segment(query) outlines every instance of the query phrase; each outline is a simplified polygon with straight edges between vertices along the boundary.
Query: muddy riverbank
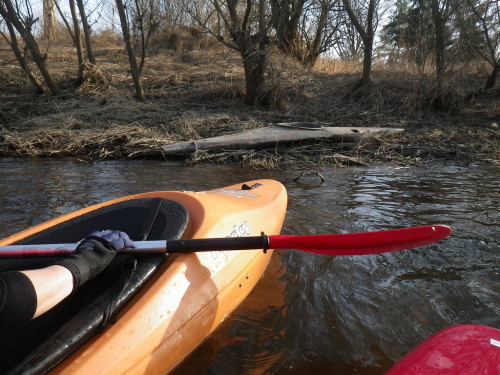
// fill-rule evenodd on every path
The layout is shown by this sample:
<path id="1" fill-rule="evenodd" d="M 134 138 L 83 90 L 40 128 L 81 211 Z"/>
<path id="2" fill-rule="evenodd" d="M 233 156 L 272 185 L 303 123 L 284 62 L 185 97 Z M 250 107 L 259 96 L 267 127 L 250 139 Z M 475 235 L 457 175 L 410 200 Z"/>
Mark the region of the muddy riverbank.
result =
<path id="1" fill-rule="evenodd" d="M 348 142 L 317 140 L 269 149 L 236 151 L 201 151 L 179 158 L 187 164 L 211 162 L 242 163 L 258 168 L 271 169 L 313 165 L 318 166 L 374 165 L 382 163 L 410 165 L 448 158 L 466 164 L 473 162 L 496 163 L 500 158 L 500 130 L 497 125 L 500 120 L 500 96 L 497 90 L 475 93 L 463 92 L 459 100 L 446 111 L 439 111 L 413 101 L 415 77 L 402 69 L 395 71 L 386 66 L 374 67 L 373 84 L 362 92 L 351 90 L 359 78 L 359 67 L 353 65 L 339 67 L 337 62 L 323 62 L 313 70 L 303 69 L 288 59 L 280 64 L 280 74 L 269 78 L 270 85 L 280 91 L 282 100 L 269 108 L 258 108 L 245 104 L 242 96 L 244 85 L 241 60 L 237 55 L 218 48 L 185 52 L 164 51 L 149 57 L 143 76 L 148 103 L 141 103 L 132 97 L 131 79 L 127 74 L 125 50 L 99 44 L 99 63 L 80 86 L 75 83 L 76 71 L 70 52 L 61 47 L 58 59 L 53 59 L 51 65 L 66 91 L 61 97 L 36 95 L 17 65 L 6 65 L 0 76 L 0 157 L 75 157 L 86 162 L 105 159 L 153 158 L 168 159 L 172 157 L 150 152 L 164 145 L 222 135 L 268 126 L 281 122 L 311 122 L 329 126 L 403 128 L 403 133 L 385 138 L 371 136 Z"/>

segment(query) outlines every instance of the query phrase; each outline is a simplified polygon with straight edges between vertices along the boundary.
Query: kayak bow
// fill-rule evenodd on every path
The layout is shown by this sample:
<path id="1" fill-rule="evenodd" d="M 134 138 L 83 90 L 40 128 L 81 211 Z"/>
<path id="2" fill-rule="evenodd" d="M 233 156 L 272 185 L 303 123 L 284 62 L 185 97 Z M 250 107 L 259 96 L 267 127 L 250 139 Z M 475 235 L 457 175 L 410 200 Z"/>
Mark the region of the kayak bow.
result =
<path id="1" fill-rule="evenodd" d="M 385 375 L 412 375 L 416 374 L 463 375 L 473 375 L 480 374 L 491 375 L 499 373 L 500 355 L 500 330 L 485 326 L 470 324 L 464 324 L 446 328 L 429 337 L 394 365 Z"/>

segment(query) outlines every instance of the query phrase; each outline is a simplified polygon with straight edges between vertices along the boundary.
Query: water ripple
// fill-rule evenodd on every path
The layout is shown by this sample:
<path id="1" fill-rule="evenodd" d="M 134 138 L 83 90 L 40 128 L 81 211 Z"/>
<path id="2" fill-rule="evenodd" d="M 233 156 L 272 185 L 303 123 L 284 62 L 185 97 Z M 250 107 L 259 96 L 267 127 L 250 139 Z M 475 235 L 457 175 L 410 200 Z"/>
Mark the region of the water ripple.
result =
<path id="1" fill-rule="evenodd" d="M 175 374 L 381 374 L 396 360 L 430 334 L 453 324 L 472 323 L 500 327 L 500 295 L 497 290 L 500 279 L 499 235 L 500 169 L 496 166 L 416 168 L 321 169 L 326 181 L 322 184 L 293 183 L 294 171 L 263 172 L 232 166 L 207 166 L 188 168 L 162 163 L 98 163 L 91 165 L 50 160 L 33 162 L 6 159 L 0 162 L 0 187 L 4 193 L 0 198 L 0 222 L 4 236 L 59 214 L 103 200 L 143 191 L 188 188 L 195 190 L 214 187 L 219 180 L 229 184 L 256 178 L 274 178 L 284 182 L 289 193 L 289 207 L 283 233 L 292 234 L 341 233 L 389 229 L 438 223 L 450 225 L 454 231 L 451 237 L 439 243 L 420 248 L 379 255 L 330 257 L 293 250 L 280 252 L 274 260 L 280 267 L 270 268 L 249 297 L 179 369 Z"/>

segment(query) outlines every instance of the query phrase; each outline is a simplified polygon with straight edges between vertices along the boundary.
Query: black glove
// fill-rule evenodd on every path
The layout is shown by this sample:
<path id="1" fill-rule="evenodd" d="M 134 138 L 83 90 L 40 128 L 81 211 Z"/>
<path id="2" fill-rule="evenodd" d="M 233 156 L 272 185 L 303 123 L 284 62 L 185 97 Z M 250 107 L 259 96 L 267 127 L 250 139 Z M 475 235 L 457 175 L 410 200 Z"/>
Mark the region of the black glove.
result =
<path id="1" fill-rule="evenodd" d="M 80 242 L 74 253 L 63 260 L 54 264 L 67 268 L 72 273 L 74 281 L 73 292 L 83 284 L 97 275 L 106 268 L 113 259 L 119 249 L 126 248 L 134 248 L 134 243 L 126 233 L 114 230 L 107 230 L 100 232 L 98 231 L 94 232 Z"/>

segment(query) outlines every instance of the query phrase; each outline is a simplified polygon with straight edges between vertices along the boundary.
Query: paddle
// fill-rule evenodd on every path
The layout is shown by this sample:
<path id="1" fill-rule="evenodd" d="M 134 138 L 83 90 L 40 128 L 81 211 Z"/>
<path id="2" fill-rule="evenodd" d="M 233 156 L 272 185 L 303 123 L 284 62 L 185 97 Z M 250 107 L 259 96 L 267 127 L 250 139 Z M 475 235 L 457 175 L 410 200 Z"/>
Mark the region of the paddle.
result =
<path id="1" fill-rule="evenodd" d="M 311 235 L 274 235 L 268 236 L 262 233 L 262 236 L 248 237 L 218 238 L 162 241 L 135 241 L 135 249 L 124 249 L 119 252 L 186 253 L 190 252 L 262 249 L 295 249 L 314 253 L 332 255 L 359 255 L 372 254 L 395 251 L 427 245 L 440 241 L 451 234 L 451 228 L 443 225 L 424 226 L 382 231 L 341 234 Z M 19 257 L 52 256 L 65 255 L 73 252 L 77 244 L 29 245 L 18 245 L 0 246 L 0 258 Z"/>

